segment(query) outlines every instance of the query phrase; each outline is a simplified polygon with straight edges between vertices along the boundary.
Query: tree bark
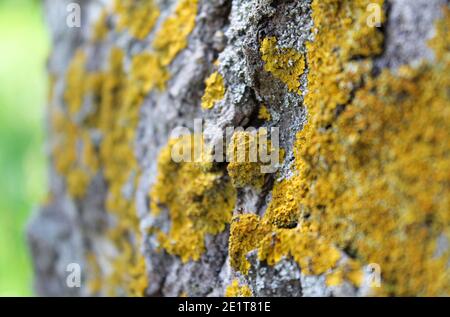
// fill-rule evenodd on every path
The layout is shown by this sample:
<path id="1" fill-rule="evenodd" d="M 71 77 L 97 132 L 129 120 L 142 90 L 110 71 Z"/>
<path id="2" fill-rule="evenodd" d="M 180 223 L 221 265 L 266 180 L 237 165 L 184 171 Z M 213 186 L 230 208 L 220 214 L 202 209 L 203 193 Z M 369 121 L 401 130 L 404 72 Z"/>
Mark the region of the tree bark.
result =
<path id="1" fill-rule="evenodd" d="M 449 9 L 447 0 L 326 1 L 228 0 L 142 0 L 136 1 L 78 0 L 81 10 L 81 27 L 67 26 L 68 0 L 45 0 L 45 12 L 54 47 L 47 63 L 51 87 L 48 103 L 49 200 L 34 214 L 28 228 L 28 239 L 34 263 L 36 293 L 45 296 L 185 296 L 296 296 L 449 295 L 448 253 L 450 180 L 448 174 L 449 158 Z M 278 128 L 282 158 L 272 173 L 260 173 L 261 159 L 249 165 L 230 162 L 175 163 L 169 156 L 174 147 L 172 131 L 177 127 L 187 127 L 193 136 L 197 119 L 201 119 L 205 144 L 218 144 L 227 128 Z M 77 273 L 67 268 L 71 262 L 81 266 L 81 287 L 71 287 L 67 282 Z"/>

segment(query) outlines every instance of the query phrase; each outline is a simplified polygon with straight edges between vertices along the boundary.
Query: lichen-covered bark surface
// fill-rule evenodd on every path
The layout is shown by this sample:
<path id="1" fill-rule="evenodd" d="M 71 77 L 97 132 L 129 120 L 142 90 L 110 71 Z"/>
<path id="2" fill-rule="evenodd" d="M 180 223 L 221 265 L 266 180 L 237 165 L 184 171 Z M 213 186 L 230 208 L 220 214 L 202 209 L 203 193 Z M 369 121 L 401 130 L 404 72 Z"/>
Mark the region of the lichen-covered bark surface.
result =
<path id="1" fill-rule="evenodd" d="M 80 0 L 82 23 L 80 28 L 66 27 L 67 0 L 45 0 L 45 9 L 54 47 L 48 62 L 50 89 L 48 107 L 49 198 L 29 223 L 28 235 L 35 268 L 35 287 L 39 295 L 112 296 L 281 296 L 450 295 L 449 263 L 450 215 L 450 37 L 450 8 L 447 0 L 304 0 L 300 1 L 254 0 Z M 239 161 L 213 162 L 203 158 L 195 162 L 176 162 L 172 156 L 180 144 L 195 152 L 192 144 L 218 145 L 229 127 L 279 128 L 279 161 L 275 170 L 262 174 L 262 162 L 243 163 Z M 66 267 L 71 263 L 79 263 L 82 269 L 81 288 L 68 288 Z M 228 141 L 227 150 L 251 143 L 255 135 L 246 131 L 236 131 Z M 371 26 L 374 5 L 381 8 L 381 27 Z M 176 138 L 172 133 L 176 127 L 185 127 L 192 132 Z M 203 124 L 202 132 L 195 130 L 199 118 Z"/>

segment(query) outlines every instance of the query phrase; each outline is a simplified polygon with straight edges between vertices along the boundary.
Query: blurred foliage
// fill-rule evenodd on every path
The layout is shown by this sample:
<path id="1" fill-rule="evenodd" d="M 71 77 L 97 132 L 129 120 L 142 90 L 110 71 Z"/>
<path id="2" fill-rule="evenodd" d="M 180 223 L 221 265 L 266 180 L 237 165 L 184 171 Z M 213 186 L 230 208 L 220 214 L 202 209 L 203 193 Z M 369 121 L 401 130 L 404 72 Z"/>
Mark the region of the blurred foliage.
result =
<path id="1" fill-rule="evenodd" d="M 48 51 L 48 39 L 40 1 L 24 0 L 0 0 L 0 177 L 0 296 L 25 296 L 32 295 L 32 276 L 31 261 L 26 243 L 25 226 L 31 210 L 40 203 L 46 191 L 45 155 L 43 146 L 44 132 L 44 113 L 46 98 L 46 84 L 45 62 Z"/>

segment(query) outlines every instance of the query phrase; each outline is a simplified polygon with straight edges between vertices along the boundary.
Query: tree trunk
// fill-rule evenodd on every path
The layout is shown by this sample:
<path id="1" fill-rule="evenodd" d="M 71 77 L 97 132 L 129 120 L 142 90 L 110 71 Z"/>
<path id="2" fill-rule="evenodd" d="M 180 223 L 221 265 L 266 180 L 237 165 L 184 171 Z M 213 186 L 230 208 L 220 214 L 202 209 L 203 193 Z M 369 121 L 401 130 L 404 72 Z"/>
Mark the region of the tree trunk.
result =
<path id="1" fill-rule="evenodd" d="M 139 0 L 107 1 L 79 0 L 81 26 L 77 28 L 77 7 L 66 0 L 45 0 L 45 12 L 54 45 L 47 66 L 51 85 L 48 103 L 49 198 L 29 223 L 28 238 L 34 262 L 36 291 L 39 295 L 100 296 L 289 296 L 446 295 L 450 294 L 449 265 L 450 154 L 449 51 L 449 5 L 447 0 L 367 0 L 357 1 L 329 0 Z M 249 160 L 253 149 L 257 157 Z"/>

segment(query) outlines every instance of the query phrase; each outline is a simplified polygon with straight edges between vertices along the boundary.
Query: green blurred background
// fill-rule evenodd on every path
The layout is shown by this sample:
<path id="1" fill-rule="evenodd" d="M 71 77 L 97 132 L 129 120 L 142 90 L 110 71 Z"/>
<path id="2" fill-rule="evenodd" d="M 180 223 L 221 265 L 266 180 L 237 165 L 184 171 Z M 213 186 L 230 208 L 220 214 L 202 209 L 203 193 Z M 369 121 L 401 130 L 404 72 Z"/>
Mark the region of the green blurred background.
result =
<path id="1" fill-rule="evenodd" d="M 42 12 L 41 0 L 0 0 L 0 193 L 0 296 L 32 296 L 32 268 L 25 237 L 25 227 L 32 208 L 38 205 L 46 193 L 46 178 L 45 155 L 43 147 L 44 133 L 44 112 L 46 99 L 47 79 L 45 68 L 45 63 L 49 49 L 49 40 Z"/>

